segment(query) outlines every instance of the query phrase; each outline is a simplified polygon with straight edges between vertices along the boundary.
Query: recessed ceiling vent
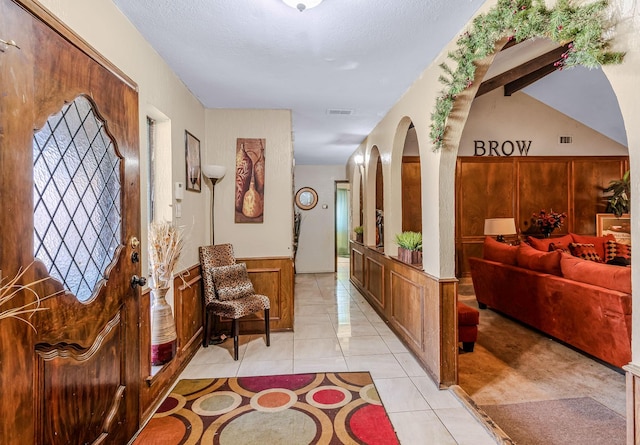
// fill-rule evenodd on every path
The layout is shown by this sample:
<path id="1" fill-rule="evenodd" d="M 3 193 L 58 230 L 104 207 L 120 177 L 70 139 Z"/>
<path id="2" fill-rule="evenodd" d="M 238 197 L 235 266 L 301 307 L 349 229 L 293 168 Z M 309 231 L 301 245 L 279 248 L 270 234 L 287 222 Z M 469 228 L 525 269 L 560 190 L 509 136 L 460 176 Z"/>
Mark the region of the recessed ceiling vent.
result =
<path id="1" fill-rule="evenodd" d="M 560 144 L 571 144 L 572 142 L 572 137 L 570 136 L 560 136 Z"/>
<path id="2" fill-rule="evenodd" d="M 329 115 L 344 116 L 349 116 L 354 114 L 354 110 L 352 109 L 327 109 L 327 114 Z"/>

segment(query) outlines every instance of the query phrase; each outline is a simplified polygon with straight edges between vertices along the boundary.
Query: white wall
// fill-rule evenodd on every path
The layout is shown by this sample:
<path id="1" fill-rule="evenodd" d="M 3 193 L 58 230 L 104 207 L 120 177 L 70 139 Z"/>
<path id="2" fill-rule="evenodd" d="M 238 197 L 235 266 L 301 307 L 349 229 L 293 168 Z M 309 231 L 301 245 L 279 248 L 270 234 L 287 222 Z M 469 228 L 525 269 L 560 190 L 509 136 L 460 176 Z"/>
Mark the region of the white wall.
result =
<path id="1" fill-rule="evenodd" d="M 293 165 L 292 120 L 290 110 L 250 110 L 228 109 L 207 109 L 206 114 L 206 144 L 203 154 L 203 164 L 226 165 L 227 171 L 226 176 L 215 185 L 215 243 L 233 243 L 235 255 L 239 257 L 292 257 L 293 231 Z M 264 216 L 262 224 L 244 223 L 235 223 L 235 182 L 236 144 L 237 138 L 265 138 L 265 163 Z M 210 227 L 210 184 L 207 180 L 202 188 L 208 202 L 202 205 L 206 211 L 206 225 L 209 235 Z"/>
<path id="2" fill-rule="evenodd" d="M 339 165 L 301 165 L 295 167 L 295 191 L 303 187 L 312 187 L 318 194 L 318 203 L 312 210 L 295 210 L 301 213 L 300 235 L 296 260 L 296 273 L 311 273 L 334 272 L 335 262 L 335 180 L 346 180 L 346 173 L 345 166 Z"/>
<path id="3" fill-rule="evenodd" d="M 483 141 L 488 155 L 489 140 L 497 141 L 500 146 L 507 141 L 531 141 L 528 156 L 628 156 L 628 148 L 522 92 L 505 97 L 501 87 L 474 100 L 461 138 L 458 156 L 474 156 L 474 140 Z M 559 136 L 572 136 L 572 144 L 559 144 Z M 505 146 L 505 150 L 508 154 L 514 148 L 508 142 Z M 520 156 L 517 147 L 513 156 Z M 498 147 L 498 153 L 502 154 L 502 150 Z"/>

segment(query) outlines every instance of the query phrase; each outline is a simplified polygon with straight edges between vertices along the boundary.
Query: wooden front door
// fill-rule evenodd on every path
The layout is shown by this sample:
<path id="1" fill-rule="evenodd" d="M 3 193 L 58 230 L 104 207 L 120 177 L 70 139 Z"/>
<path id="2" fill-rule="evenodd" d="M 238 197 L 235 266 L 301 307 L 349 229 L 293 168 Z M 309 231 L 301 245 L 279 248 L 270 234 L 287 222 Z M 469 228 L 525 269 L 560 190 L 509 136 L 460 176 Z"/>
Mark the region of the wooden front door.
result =
<path id="1" fill-rule="evenodd" d="M 136 87 L 34 1 L 0 0 L 0 39 L 14 41 L 20 47 L 0 46 L 0 269 L 5 279 L 36 261 L 28 270 L 27 279 L 52 278 L 34 288 L 43 296 L 59 290 L 60 294 L 43 301 L 44 309 L 29 319 L 35 329 L 16 319 L 0 319 L 0 444 L 45 444 L 126 443 L 139 427 L 139 389 L 140 381 L 139 290 L 131 286 L 132 275 L 140 275 L 140 264 L 135 257 L 140 248 L 132 239 L 139 237 L 140 221 L 138 148 L 139 142 L 138 102 Z M 31 297 L 26 293 L 0 307 L 0 312 Z"/>

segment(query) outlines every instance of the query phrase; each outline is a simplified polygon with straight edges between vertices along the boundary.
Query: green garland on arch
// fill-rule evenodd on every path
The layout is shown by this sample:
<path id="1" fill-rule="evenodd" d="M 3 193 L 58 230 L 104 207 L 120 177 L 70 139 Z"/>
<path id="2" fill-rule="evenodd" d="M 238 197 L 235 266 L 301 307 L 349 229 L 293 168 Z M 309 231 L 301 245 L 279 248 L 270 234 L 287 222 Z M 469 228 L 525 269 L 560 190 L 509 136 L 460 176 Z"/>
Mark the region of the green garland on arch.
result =
<path id="1" fill-rule="evenodd" d="M 457 95 L 473 84 L 476 67 L 474 62 L 483 59 L 495 51 L 495 43 L 504 37 L 519 42 L 536 37 L 546 37 L 562 45 L 569 43 L 568 50 L 556 64 L 558 69 L 569 68 L 578 65 L 593 68 L 607 64 L 617 64 L 622 62 L 625 53 L 609 51 L 609 39 L 606 35 L 611 33 L 612 25 L 608 22 L 605 11 L 608 6 L 608 0 L 599 0 L 593 3 L 576 7 L 571 0 L 559 0 L 553 9 L 548 9 L 542 0 L 499 0 L 496 6 L 485 14 L 478 15 L 473 21 L 470 29 L 459 37 L 456 50 L 448 54 L 448 58 L 456 63 L 455 70 L 444 62 L 439 66 L 444 72 L 438 80 L 446 86 L 437 99 L 431 118 L 430 135 L 436 151 L 443 147 L 447 120 L 452 110 Z"/>

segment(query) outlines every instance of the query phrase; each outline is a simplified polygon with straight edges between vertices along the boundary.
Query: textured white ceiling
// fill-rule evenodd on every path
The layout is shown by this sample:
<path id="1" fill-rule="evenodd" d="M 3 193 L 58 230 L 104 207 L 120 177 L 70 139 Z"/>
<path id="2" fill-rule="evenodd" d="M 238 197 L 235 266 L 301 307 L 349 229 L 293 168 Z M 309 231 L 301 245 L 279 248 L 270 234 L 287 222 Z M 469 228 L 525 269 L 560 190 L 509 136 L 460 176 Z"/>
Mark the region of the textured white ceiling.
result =
<path id="1" fill-rule="evenodd" d="M 295 164 L 343 164 L 366 136 L 451 39 L 460 31 L 485 0 L 326 0 L 317 7 L 301 13 L 287 6 L 280 0 L 113 0 L 116 5 L 167 62 L 206 108 L 235 108 L 292 109 L 293 115 Z M 568 77 L 556 73 L 527 88 L 525 92 L 626 145 L 626 137 L 617 101 L 603 73 L 566 70 Z M 521 44 L 499 55 L 486 78 L 549 50 L 540 40 Z M 353 110 L 353 115 L 330 115 L 328 109 Z"/>
<path id="2" fill-rule="evenodd" d="M 484 0 L 326 0 L 317 7 L 301 13 L 276 0 L 113 0 L 117 6 L 167 62 L 187 86 L 207 108 L 245 108 L 292 109 L 296 164 L 343 164 L 359 144 L 428 65 L 465 24 Z M 346 109 L 355 111 L 352 116 L 328 115 L 327 109 Z"/>

